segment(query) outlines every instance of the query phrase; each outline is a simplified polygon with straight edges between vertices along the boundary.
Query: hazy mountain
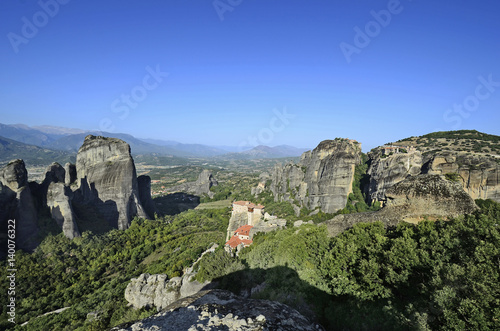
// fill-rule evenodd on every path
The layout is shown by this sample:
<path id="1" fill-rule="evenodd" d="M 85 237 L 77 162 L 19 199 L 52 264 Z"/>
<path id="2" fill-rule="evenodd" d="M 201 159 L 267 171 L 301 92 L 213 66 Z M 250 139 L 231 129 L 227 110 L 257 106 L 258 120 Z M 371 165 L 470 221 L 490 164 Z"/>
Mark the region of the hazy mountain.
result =
<path id="1" fill-rule="evenodd" d="M 173 148 L 178 151 L 183 152 L 189 155 L 204 157 L 210 157 L 224 154 L 228 152 L 227 150 L 217 147 L 200 144 L 186 144 L 175 141 L 168 140 L 148 139 L 140 139 L 145 142 L 162 146 L 168 146 Z"/>
<path id="2" fill-rule="evenodd" d="M 54 126 L 46 125 L 42 125 L 40 126 L 33 126 L 32 128 L 47 134 L 58 135 L 65 135 L 76 134 L 85 133 L 85 130 L 74 128 L 69 128 Z"/>
<path id="3" fill-rule="evenodd" d="M 136 155 L 141 154 L 155 153 L 167 155 L 184 156 L 193 156 L 189 153 L 181 151 L 168 146 L 161 146 L 148 143 L 127 134 L 94 131 L 77 134 L 74 134 L 62 137 L 48 145 L 54 149 L 76 152 L 83 143 L 85 137 L 89 134 L 98 135 L 108 137 L 117 138 L 125 141 L 130 145 L 132 154 Z"/>
<path id="4" fill-rule="evenodd" d="M 273 147 L 260 145 L 248 150 L 236 153 L 229 153 L 224 155 L 225 158 L 244 159 L 269 159 L 274 158 L 295 157 L 299 157 L 301 154 L 310 149 L 302 148 L 298 148 L 291 146 L 285 145 L 281 145 Z"/>
<path id="5" fill-rule="evenodd" d="M 0 136 L 20 142 L 33 145 L 40 146 L 45 146 L 51 142 L 56 140 L 63 135 L 50 133 L 45 133 L 39 130 L 31 128 L 28 126 L 21 124 L 8 125 L 0 123 Z"/>
<path id="6" fill-rule="evenodd" d="M 14 159 L 23 159 L 27 165 L 46 165 L 54 162 L 58 162 L 63 165 L 67 162 L 75 162 L 76 158 L 76 154 L 62 151 L 59 151 L 23 143 L 0 136 L 0 165 L 3 165 Z"/>

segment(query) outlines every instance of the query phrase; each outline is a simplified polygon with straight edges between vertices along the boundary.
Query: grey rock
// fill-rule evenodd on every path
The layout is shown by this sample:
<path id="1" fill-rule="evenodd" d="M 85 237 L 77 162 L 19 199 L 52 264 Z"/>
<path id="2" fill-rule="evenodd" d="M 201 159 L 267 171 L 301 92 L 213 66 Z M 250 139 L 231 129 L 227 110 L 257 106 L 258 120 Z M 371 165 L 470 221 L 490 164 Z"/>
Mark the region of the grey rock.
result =
<path id="1" fill-rule="evenodd" d="M 500 165 L 495 158 L 482 155 L 462 152 L 443 152 L 434 153 L 423 167 L 423 173 L 446 175 L 444 174 L 458 174 L 458 178 L 459 182 L 467 193 L 474 199 L 491 199 L 500 203 Z"/>
<path id="2" fill-rule="evenodd" d="M 50 209 L 51 215 L 52 217 L 62 229 L 63 233 L 67 238 L 72 239 L 75 237 L 81 236 L 76 223 L 76 217 L 73 210 L 71 202 L 73 197 L 73 193 L 69 187 L 65 186 L 63 182 L 51 182 L 47 190 L 47 205 Z"/>
<path id="3" fill-rule="evenodd" d="M 37 213 L 35 207 L 34 200 L 28 182 L 28 175 L 25 166 L 24 161 L 19 159 L 11 161 L 4 167 L 0 169 L 0 224 L 5 224 L 10 220 L 15 220 L 16 236 L 16 244 L 18 248 L 28 251 L 32 250 L 38 245 L 37 238 L 39 231 L 37 223 Z"/>
<path id="4" fill-rule="evenodd" d="M 333 213 L 345 207 L 348 196 L 352 191 L 352 184 L 354 176 L 355 166 L 361 162 L 361 144 L 351 140 L 338 138 L 334 140 L 326 140 L 322 142 L 313 150 L 302 154 L 300 162 L 296 164 L 290 163 L 283 166 L 276 166 L 272 175 L 271 189 L 276 201 L 284 201 L 297 202 L 303 207 L 313 210 L 319 207 L 324 213 Z"/>
<path id="5" fill-rule="evenodd" d="M 159 313 L 143 320 L 126 324 L 114 328 L 111 330 L 127 330 L 131 331 L 146 330 L 170 330 L 174 331 L 185 330 L 239 330 L 243 331 L 258 330 L 284 330 L 303 331 L 324 330 L 321 326 L 312 322 L 295 310 L 281 303 L 265 300 L 248 299 L 237 296 L 230 292 L 222 290 L 207 290 L 174 302 Z"/>
<path id="6" fill-rule="evenodd" d="M 76 169 L 76 164 L 66 163 L 64 167 L 65 171 L 65 181 L 64 179 L 65 184 L 69 186 L 75 182 L 77 178 Z"/>
<path id="7" fill-rule="evenodd" d="M 411 176 L 387 189 L 386 193 L 387 201 L 386 205 L 379 211 L 353 214 L 339 215 L 324 223 L 327 227 L 329 234 L 333 237 L 359 223 L 364 222 L 368 223 L 380 221 L 387 227 L 396 225 L 402 221 L 410 223 L 417 223 L 422 220 L 426 219 L 445 219 L 464 214 L 469 214 L 478 209 L 474 201 L 463 189 L 460 184 L 451 182 L 438 175 L 421 174 L 423 175 Z"/>
<path id="8" fill-rule="evenodd" d="M 83 144 L 78 151 L 76 164 L 79 198 L 85 203 L 94 206 L 113 228 L 127 229 L 134 216 L 149 218 L 139 200 L 138 184 L 135 165 L 130 153 L 130 146 L 120 139 L 89 135 L 85 139 Z"/>
<path id="9" fill-rule="evenodd" d="M 420 174 L 423 162 L 421 153 L 419 151 L 413 150 L 408 153 L 395 154 L 382 158 L 382 148 L 376 148 L 369 153 L 370 161 L 370 166 L 367 172 L 370 177 L 370 180 L 368 188 L 368 195 L 371 201 L 386 201 L 385 193 L 387 189 L 409 176 L 414 176 Z"/>
<path id="10" fill-rule="evenodd" d="M 181 286 L 182 280 L 179 276 L 168 280 L 166 275 L 160 274 L 153 275 L 147 274 L 142 274 L 137 278 L 133 278 L 127 286 L 125 293 L 125 298 L 134 308 L 139 309 L 145 307 L 156 307 L 159 311 L 180 298 L 179 290 Z"/>

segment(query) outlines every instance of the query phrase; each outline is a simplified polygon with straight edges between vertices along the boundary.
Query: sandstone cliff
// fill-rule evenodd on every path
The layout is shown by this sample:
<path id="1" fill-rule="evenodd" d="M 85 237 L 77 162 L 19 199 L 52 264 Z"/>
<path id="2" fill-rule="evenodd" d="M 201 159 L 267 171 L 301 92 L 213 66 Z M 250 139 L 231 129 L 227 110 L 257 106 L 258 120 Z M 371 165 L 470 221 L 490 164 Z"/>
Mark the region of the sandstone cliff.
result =
<path id="1" fill-rule="evenodd" d="M 243 330 L 264 330 L 303 331 L 324 330 L 321 326 L 311 322 L 297 311 L 281 303 L 266 300 L 246 299 L 224 290 L 207 290 L 177 301 L 166 307 L 164 311 L 143 320 L 116 327 L 111 330 L 170 330 L 174 331 L 185 330 L 226 330 L 230 331 Z"/>
<path id="2" fill-rule="evenodd" d="M 474 201 L 463 189 L 460 184 L 449 181 L 438 175 L 422 174 L 415 176 L 410 176 L 386 190 L 387 204 L 379 211 L 353 214 L 339 215 L 326 222 L 327 227 L 330 235 L 336 235 L 342 232 L 356 224 L 362 222 L 373 222 L 380 221 L 386 226 L 394 226 L 403 221 L 411 223 L 416 223 L 426 218 L 433 219 L 444 219 L 464 214 L 469 214 L 475 211 L 477 207 Z"/>
<path id="3" fill-rule="evenodd" d="M 289 201 L 312 210 L 319 208 L 326 213 L 333 213 L 340 209 L 344 208 L 349 194 L 352 190 L 352 184 L 356 165 L 361 162 L 361 144 L 355 141 L 338 138 L 334 140 L 326 140 L 322 142 L 313 150 L 302 154 L 300 162 L 296 164 L 289 163 L 282 167 L 276 166 L 272 175 L 271 189 L 276 201 Z"/>
<path id="4" fill-rule="evenodd" d="M 89 135 L 85 139 L 77 154 L 76 168 L 79 198 L 86 203 L 96 208 L 112 227 L 120 229 L 128 229 L 133 216 L 148 217 L 139 199 L 139 191 L 135 166 L 130 153 L 130 146 L 120 139 Z"/>
<path id="5" fill-rule="evenodd" d="M 474 199 L 491 199 L 500 203 L 500 165 L 497 158 L 483 155 L 464 152 L 448 152 L 444 151 L 433 154 L 425 164 L 422 170 L 425 173 L 433 174 L 450 175 L 461 184 L 465 191 Z"/>
<path id="6" fill-rule="evenodd" d="M 2 229 L 7 229 L 7 224 L 8 220 L 15 220 L 15 241 L 18 248 L 28 251 L 34 249 L 37 245 L 37 237 L 39 229 L 37 223 L 37 214 L 34 202 L 30 188 L 28 184 L 28 175 L 23 160 L 13 160 L 0 170 L 0 222 Z"/>

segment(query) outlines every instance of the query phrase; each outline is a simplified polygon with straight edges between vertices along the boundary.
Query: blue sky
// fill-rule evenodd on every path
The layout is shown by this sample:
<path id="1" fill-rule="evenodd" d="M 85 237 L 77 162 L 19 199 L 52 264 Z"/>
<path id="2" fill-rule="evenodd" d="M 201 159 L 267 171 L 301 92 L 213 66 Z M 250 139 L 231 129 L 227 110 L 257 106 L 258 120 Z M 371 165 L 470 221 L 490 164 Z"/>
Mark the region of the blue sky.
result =
<path id="1" fill-rule="evenodd" d="M 472 129 L 500 135 L 500 2 L 494 0 L 468 1 L 393 0 L 389 1 L 309 0 L 197 0 L 98 1 L 90 0 L 5 0 L 0 3 L 0 122 L 10 124 L 51 125 L 129 133 L 138 137 L 217 145 L 263 144 L 272 146 L 286 144 L 302 147 L 315 147 L 321 140 L 344 136 L 362 142 L 365 150 L 390 141 L 440 130 Z"/>

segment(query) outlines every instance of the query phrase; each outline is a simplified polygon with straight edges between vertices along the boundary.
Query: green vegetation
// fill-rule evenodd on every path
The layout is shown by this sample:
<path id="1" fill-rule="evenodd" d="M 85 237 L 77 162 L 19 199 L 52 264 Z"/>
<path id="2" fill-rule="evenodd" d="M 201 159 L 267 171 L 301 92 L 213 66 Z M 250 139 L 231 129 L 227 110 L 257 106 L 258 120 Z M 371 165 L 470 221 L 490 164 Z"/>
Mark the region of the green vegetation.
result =
<path id="1" fill-rule="evenodd" d="M 450 181 L 455 182 L 459 182 L 460 180 L 460 175 L 457 173 L 447 173 L 446 175 L 445 173 L 445 178 Z"/>
<path id="2" fill-rule="evenodd" d="M 490 201 L 477 200 L 482 212 L 448 221 L 424 222 L 417 225 L 402 223 L 395 228 L 385 229 L 381 223 L 360 224 L 334 238 L 328 238 L 326 228 L 311 225 L 258 235 L 254 239 L 254 244 L 242 251 L 238 259 L 232 259 L 221 251 L 203 257 L 199 267 L 203 271 L 204 279 L 217 278 L 221 287 L 238 292 L 261 288 L 252 297 L 281 301 L 318 320 L 328 329 L 373 330 L 491 330 L 500 328 L 500 272 L 498 266 L 500 259 L 500 204 Z"/>
<path id="3" fill-rule="evenodd" d="M 17 330 L 26 329 L 19 325 L 29 320 L 28 330 L 103 330 L 115 325 L 150 315 L 155 311 L 142 310 L 135 311 L 128 307 L 124 297 L 124 291 L 130 279 L 144 273 L 163 273 L 171 277 L 180 276 L 185 268 L 191 265 L 198 258 L 200 254 L 214 243 L 223 244 L 229 217 L 229 208 L 213 210 L 191 210 L 175 216 L 168 216 L 154 221 L 135 219 L 130 228 L 124 231 L 114 230 L 102 235 L 94 235 L 90 232 L 84 232 L 82 237 L 69 240 L 61 234 L 47 237 L 34 253 L 30 254 L 20 251 L 16 251 L 16 314 Z M 0 298 L 2 313 L 0 323 L 0 328 L 12 327 L 12 323 L 7 322 L 6 307 L 7 296 L 3 294 Z M 7 288 L 7 271 L 6 262 L 2 261 L 0 275 L 2 288 Z M 62 313 L 35 318 L 40 315 L 64 307 L 72 307 Z M 96 310 L 101 319 L 91 322 L 87 320 L 87 314 Z"/>

